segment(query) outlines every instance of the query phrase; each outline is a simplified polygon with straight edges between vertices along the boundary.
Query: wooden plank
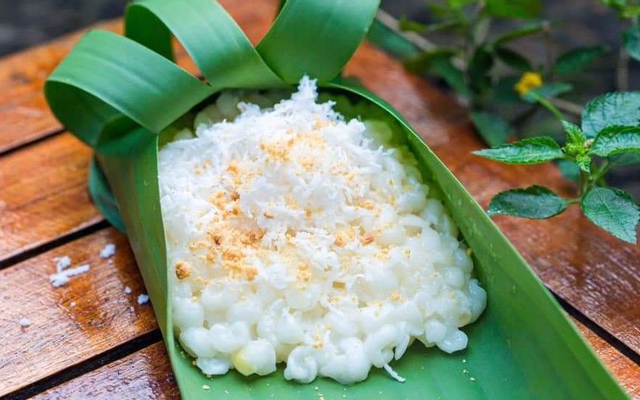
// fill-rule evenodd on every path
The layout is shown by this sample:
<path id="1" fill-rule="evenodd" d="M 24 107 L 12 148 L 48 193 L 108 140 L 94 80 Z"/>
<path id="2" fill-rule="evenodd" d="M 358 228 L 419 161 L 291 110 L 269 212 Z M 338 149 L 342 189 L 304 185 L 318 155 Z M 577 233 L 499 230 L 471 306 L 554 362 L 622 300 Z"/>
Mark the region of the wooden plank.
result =
<path id="1" fill-rule="evenodd" d="M 0 313 L 0 397 L 109 350 L 141 335 L 156 329 L 157 325 L 150 304 L 138 305 L 137 296 L 145 291 L 142 280 L 125 237 L 110 227 L 96 233 L 6 269 L 0 270 L 0 293 L 2 304 Z M 54 257 L 69 255 L 74 265 L 89 263 L 92 269 L 85 274 L 72 278 L 66 286 L 55 288 L 50 284 L 49 276 L 55 272 Z M 100 257 L 99 252 L 107 243 L 115 243 L 117 250 L 115 256 L 107 260 Z M 21 327 L 20 321 L 23 317 L 29 319 L 31 324 L 27 327 Z M 131 288 L 131 295 L 123 291 L 127 286 Z"/>
<path id="2" fill-rule="evenodd" d="M 624 246 L 593 227 L 572 210 L 565 217 L 543 222 L 522 221 L 505 218 L 499 220 L 500 225 L 548 285 L 561 297 L 637 352 L 640 348 L 640 336 L 636 327 L 640 325 L 640 311 L 626 305 L 637 304 L 640 274 L 638 247 Z M 83 185 L 89 158 L 88 151 L 63 134 L 0 159 L 0 244 L 12 243 L 4 248 L 5 256 L 18 253 L 32 247 L 31 243 L 41 244 L 100 220 L 89 202 Z M 367 86 L 399 108 L 475 196 L 485 205 L 493 193 L 506 188 L 535 182 L 548 185 L 565 192 L 570 188 L 553 167 L 534 169 L 520 167 L 507 167 L 474 158 L 469 153 L 481 145 L 468 124 L 464 110 L 454 105 L 453 101 L 417 77 L 406 73 L 398 62 L 367 45 L 358 51 L 347 72 L 359 76 Z M 227 2 L 233 14 L 243 16 L 242 25 L 249 26 L 254 37 L 268 27 L 270 3 L 248 4 Z M 58 160 L 56 153 L 67 150 L 76 168 L 64 168 L 69 165 L 61 159 L 52 163 L 58 167 L 39 168 L 43 159 Z M 13 213 L 14 224 L 1 225 L 8 213 Z M 12 204 L 5 204 L 6 187 L 11 188 Z M 23 89 L 25 93 L 38 89 L 36 84 Z M 0 133 L 5 131 L 4 120 L 0 118 Z M 26 223 L 18 223 L 29 215 L 35 215 Z M 20 189 L 26 193 L 23 199 L 19 198 Z M 75 182 L 76 189 L 64 182 Z M 29 156 L 35 152 L 39 157 Z M 37 128 L 44 132 L 42 125 Z"/>
<path id="3" fill-rule="evenodd" d="M 90 149 L 70 134 L 64 134 L 46 140 L 28 148 L 0 157 L 0 262 L 28 250 L 101 221 L 102 217 L 90 201 L 86 185 L 88 167 L 91 155 Z"/>
<path id="4" fill-rule="evenodd" d="M 0 153 L 20 145 L 24 144 L 61 129 L 60 125 L 49 111 L 45 101 L 42 89 L 46 78 L 82 35 L 83 31 L 62 38 L 48 44 L 5 57 L 0 60 Z M 120 24 L 112 23 L 105 23 L 95 26 L 104 29 L 115 30 Z"/>
<path id="5" fill-rule="evenodd" d="M 548 220 L 536 221 L 504 217 L 495 218 L 497 223 L 549 288 L 559 296 L 639 354 L 640 350 L 640 307 L 630 306 L 640 302 L 640 247 L 622 243 L 586 220 L 577 208 L 573 207 L 562 216 Z M 393 58 L 365 44 L 356 53 L 346 70 L 347 75 L 359 77 L 366 86 L 400 110 L 430 146 L 455 174 L 475 198 L 485 207 L 497 192 L 510 188 L 528 186 L 535 183 L 550 187 L 569 197 L 574 185 L 563 178 L 557 168 L 550 164 L 539 166 L 507 166 L 473 156 L 471 152 L 484 146 L 469 124 L 466 110 L 455 104 L 453 100 L 420 78 L 408 72 Z"/>
<path id="6" fill-rule="evenodd" d="M 601 338 L 588 328 L 577 320 L 573 319 L 573 321 L 604 363 L 631 397 L 636 399 L 640 399 L 640 366 L 635 363 L 623 354 Z"/>
<path id="7" fill-rule="evenodd" d="M 35 397 L 40 400 L 47 399 L 124 399 L 128 398 L 145 399 L 179 399 L 179 393 L 173 377 L 166 352 L 163 343 L 156 343 L 121 360 L 112 363 L 53 388 Z"/>
<path id="8" fill-rule="evenodd" d="M 51 113 L 44 98 L 43 89 L 44 81 L 73 46 L 82 37 L 83 31 L 62 38 L 45 45 L 36 47 L 23 52 L 0 59 L 0 153 L 48 135 L 61 129 L 61 126 Z M 230 0 L 219 1 L 237 18 L 242 21 L 245 32 L 254 43 L 258 42 L 268 28 L 268 22 L 275 11 L 273 2 L 234 2 Z M 198 68 L 178 45 L 176 53 L 179 64 L 195 74 Z M 105 29 L 118 33 L 122 33 L 122 24 L 120 19 L 95 25 L 95 28 Z"/>
<path id="9" fill-rule="evenodd" d="M 177 388 L 173 380 L 167 355 L 162 343 L 158 343 L 132 354 L 124 359 L 102 367 L 92 372 L 62 384 L 36 397 L 38 399 L 68 398 L 178 398 Z M 613 348 L 583 325 L 574 320 L 580 330 L 584 334 L 596 351 L 630 395 L 635 398 L 640 397 L 640 367 Z"/>

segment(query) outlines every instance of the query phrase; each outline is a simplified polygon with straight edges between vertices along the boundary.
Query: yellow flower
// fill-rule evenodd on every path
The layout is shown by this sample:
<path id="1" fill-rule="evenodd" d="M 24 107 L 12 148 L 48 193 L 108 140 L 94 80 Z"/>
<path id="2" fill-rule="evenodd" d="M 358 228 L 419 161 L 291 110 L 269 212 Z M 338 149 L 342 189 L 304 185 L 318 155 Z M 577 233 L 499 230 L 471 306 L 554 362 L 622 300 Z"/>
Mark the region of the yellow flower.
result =
<path id="1" fill-rule="evenodd" d="M 526 95 L 531 90 L 542 86 L 543 82 L 542 77 L 539 73 L 533 72 L 525 72 L 517 83 L 513 88 L 522 96 Z"/>

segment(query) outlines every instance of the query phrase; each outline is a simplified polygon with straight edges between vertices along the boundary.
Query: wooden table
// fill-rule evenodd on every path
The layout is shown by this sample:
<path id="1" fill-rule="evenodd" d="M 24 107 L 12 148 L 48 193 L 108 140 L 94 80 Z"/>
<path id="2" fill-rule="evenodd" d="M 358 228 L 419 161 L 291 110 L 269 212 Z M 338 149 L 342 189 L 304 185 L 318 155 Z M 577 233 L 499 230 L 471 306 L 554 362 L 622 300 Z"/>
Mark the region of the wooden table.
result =
<path id="1" fill-rule="evenodd" d="M 91 151 L 63 129 L 48 110 L 42 94 L 43 81 L 79 38 L 77 34 L 0 60 L 0 302 L 0 397 L 84 398 L 98 396 L 113 398 L 171 398 L 179 396 L 150 304 L 138 305 L 137 296 L 145 290 L 125 237 L 109 226 L 90 201 L 85 184 Z M 497 217 L 497 223 L 530 263 L 616 377 L 632 396 L 640 398 L 640 247 L 623 244 L 587 222 L 575 208 L 549 221 L 528 221 Z M 450 97 L 430 86 L 428 82 L 406 72 L 398 61 L 369 44 L 363 44 L 347 68 L 347 74 L 359 77 L 367 86 L 397 107 L 484 207 L 497 191 L 538 182 L 564 193 L 573 188 L 554 167 L 508 167 L 471 156 L 470 152 L 483 146 L 468 121 L 466 114 Z M 221 1 L 255 42 L 268 28 L 275 9 L 275 1 L 247 2 Z M 90 263 L 91 271 L 60 288 L 53 288 L 48 279 L 55 269 L 54 257 L 69 255 L 74 263 Z M 118 253 L 111 259 L 102 259 L 98 253 L 107 243 L 116 243 Z M 109 30 L 121 31 L 120 20 L 99 25 Z M 178 57 L 187 70 L 196 70 L 183 53 Z M 21 327 L 20 318 L 29 318 L 31 326 Z"/>

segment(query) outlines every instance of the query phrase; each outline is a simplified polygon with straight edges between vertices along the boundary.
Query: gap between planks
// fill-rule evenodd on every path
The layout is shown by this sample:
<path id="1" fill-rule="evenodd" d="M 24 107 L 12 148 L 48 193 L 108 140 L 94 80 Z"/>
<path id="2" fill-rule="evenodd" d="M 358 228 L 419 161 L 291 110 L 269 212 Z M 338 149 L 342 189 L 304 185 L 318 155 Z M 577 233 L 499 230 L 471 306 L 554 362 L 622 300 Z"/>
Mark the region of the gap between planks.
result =
<path id="1" fill-rule="evenodd" d="M 159 328 L 155 330 L 145 333 L 128 341 L 109 351 L 95 355 L 94 357 L 84 360 L 76 364 L 30 384 L 7 395 L 6 399 L 27 399 L 60 385 L 109 365 L 158 343 L 162 343 L 162 338 Z"/>

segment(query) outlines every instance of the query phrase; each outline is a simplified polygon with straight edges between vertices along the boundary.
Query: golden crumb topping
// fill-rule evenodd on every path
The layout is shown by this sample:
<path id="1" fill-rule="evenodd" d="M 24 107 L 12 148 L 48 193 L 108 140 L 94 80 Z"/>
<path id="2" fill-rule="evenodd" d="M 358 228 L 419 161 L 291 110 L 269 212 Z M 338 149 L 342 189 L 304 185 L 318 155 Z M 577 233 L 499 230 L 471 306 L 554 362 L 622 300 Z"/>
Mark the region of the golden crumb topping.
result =
<path id="1" fill-rule="evenodd" d="M 191 272 L 191 266 L 188 262 L 182 261 L 181 261 L 177 263 L 175 267 L 175 271 L 177 278 L 181 280 L 186 278 L 190 276 Z"/>

